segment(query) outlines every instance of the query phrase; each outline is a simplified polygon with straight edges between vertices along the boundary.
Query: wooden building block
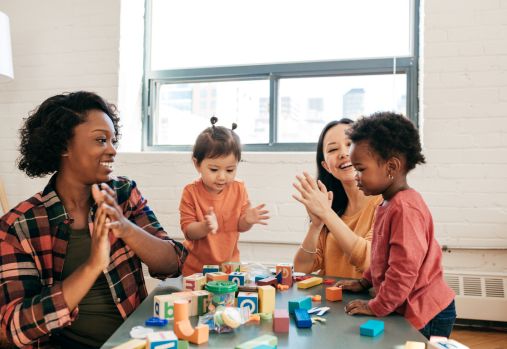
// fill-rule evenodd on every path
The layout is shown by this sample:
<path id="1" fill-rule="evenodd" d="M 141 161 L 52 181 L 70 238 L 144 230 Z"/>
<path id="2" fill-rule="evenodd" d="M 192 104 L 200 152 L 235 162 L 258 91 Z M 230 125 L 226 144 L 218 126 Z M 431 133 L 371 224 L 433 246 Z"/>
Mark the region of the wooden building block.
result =
<path id="1" fill-rule="evenodd" d="M 282 278 L 281 283 L 290 287 L 292 286 L 293 282 L 293 264 L 291 263 L 278 263 L 276 266 L 276 274 L 281 273 Z"/>
<path id="2" fill-rule="evenodd" d="M 342 289 L 341 287 L 337 287 L 333 286 L 331 287 L 327 287 L 325 292 L 326 294 L 326 300 L 334 302 L 335 301 L 341 301 L 342 299 Z"/>
<path id="3" fill-rule="evenodd" d="M 218 272 L 220 271 L 220 267 L 217 265 L 204 265 L 203 268 L 203 275 L 205 275 L 210 272 Z"/>
<path id="4" fill-rule="evenodd" d="M 227 274 L 229 274 L 235 272 L 240 272 L 240 262 L 223 262 L 221 266 L 221 271 Z"/>
<path id="5" fill-rule="evenodd" d="M 360 334 L 364 336 L 367 336 L 374 337 L 380 334 L 384 331 L 384 322 L 379 320 L 368 320 L 367 322 L 363 323 L 360 327 Z"/>
<path id="6" fill-rule="evenodd" d="M 206 274 L 206 280 L 207 282 L 214 281 L 228 281 L 229 279 L 229 275 L 223 272 L 210 272 Z"/>
<path id="7" fill-rule="evenodd" d="M 262 275 L 255 275 L 254 280 L 255 283 L 259 282 L 258 281 L 269 277 L 270 276 Z"/>
<path id="8" fill-rule="evenodd" d="M 209 306 L 211 302 L 211 293 L 208 291 L 204 290 L 200 290 L 198 291 L 194 291 L 192 292 L 195 298 L 196 306 L 196 315 L 200 316 L 205 314 L 208 312 Z"/>
<path id="9" fill-rule="evenodd" d="M 161 332 L 155 332 L 147 334 L 146 349 L 169 348 L 177 348 L 178 344 L 178 339 L 173 331 L 165 331 Z"/>
<path id="10" fill-rule="evenodd" d="M 258 348 L 263 345 L 268 346 L 275 348 L 276 348 L 278 344 L 278 338 L 272 335 L 263 335 L 261 336 L 246 342 L 240 344 L 235 347 L 235 349 L 251 349 Z"/>
<path id="11" fill-rule="evenodd" d="M 300 309 L 294 309 L 295 322 L 297 327 L 300 328 L 308 328 L 312 327 L 312 322 L 309 314 L 308 313 L 307 309 L 298 308 Z"/>
<path id="12" fill-rule="evenodd" d="M 258 293 L 254 292 L 239 292 L 237 296 L 237 304 L 238 308 L 244 308 L 246 307 L 250 309 L 250 314 L 253 314 L 258 313 Z"/>
<path id="13" fill-rule="evenodd" d="M 275 309 L 273 319 L 273 331 L 277 333 L 288 333 L 289 331 L 290 320 L 288 311 L 285 309 Z"/>
<path id="14" fill-rule="evenodd" d="M 273 277 L 268 277 L 263 279 L 262 279 L 256 282 L 259 286 L 271 285 L 275 287 L 278 283 L 277 279 Z"/>
<path id="15" fill-rule="evenodd" d="M 297 283 L 297 287 L 301 289 L 305 289 L 316 286 L 322 283 L 323 279 L 319 277 L 310 277 L 310 278 L 300 281 Z"/>
<path id="16" fill-rule="evenodd" d="M 438 339 L 434 339 L 430 338 L 430 340 L 428 343 L 428 349 L 470 349 L 468 346 L 464 345 L 457 341 L 452 339 L 443 338 L 443 340 L 440 336 Z"/>
<path id="17" fill-rule="evenodd" d="M 228 280 L 229 281 L 235 282 L 238 286 L 243 285 L 245 285 L 246 279 L 246 273 L 244 272 L 234 272 L 230 274 L 229 273 Z"/>
<path id="18" fill-rule="evenodd" d="M 183 278 L 183 289 L 186 290 L 195 291 L 204 289 L 204 287 L 206 283 L 206 277 L 201 273 L 197 273 Z"/>
<path id="19" fill-rule="evenodd" d="M 114 347 L 113 349 L 144 349 L 146 346 L 146 340 L 137 339 L 133 339 Z"/>
<path id="20" fill-rule="evenodd" d="M 426 349 L 426 344 L 422 342 L 407 341 L 405 344 L 404 349 Z"/>
<path id="21" fill-rule="evenodd" d="M 289 301 L 288 304 L 289 313 L 293 314 L 296 309 L 303 309 L 308 310 L 312 308 L 312 301 L 310 296 L 306 296 L 295 299 Z"/>
<path id="22" fill-rule="evenodd" d="M 273 312 L 275 308 L 275 295 L 276 291 L 274 287 L 268 286 L 259 286 L 258 288 L 259 306 L 259 312 L 262 313 L 273 313 Z"/>
<path id="23" fill-rule="evenodd" d="M 193 328 L 190 322 L 189 317 L 189 305 L 188 301 L 184 300 L 174 300 L 174 331 L 177 337 L 182 340 L 187 340 L 192 343 L 196 344 L 200 344 L 208 342 L 209 336 L 209 329 L 208 325 L 198 325 L 197 327 Z"/>
<path id="24" fill-rule="evenodd" d="M 178 345 L 177 349 L 188 349 L 189 347 L 189 342 L 185 340 L 178 340 Z"/>

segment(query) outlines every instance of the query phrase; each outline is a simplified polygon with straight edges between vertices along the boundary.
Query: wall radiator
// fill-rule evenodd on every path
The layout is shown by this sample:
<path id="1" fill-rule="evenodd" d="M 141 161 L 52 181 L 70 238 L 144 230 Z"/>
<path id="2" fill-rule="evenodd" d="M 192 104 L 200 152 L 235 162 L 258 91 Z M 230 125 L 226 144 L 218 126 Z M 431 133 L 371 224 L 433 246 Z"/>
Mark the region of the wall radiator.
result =
<path id="1" fill-rule="evenodd" d="M 453 271 L 444 273 L 444 277 L 447 284 L 456 292 L 456 299 L 457 317 L 461 319 L 465 319 L 507 322 L 507 275 L 494 273 L 487 274 L 483 273 L 473 273 Z"/>

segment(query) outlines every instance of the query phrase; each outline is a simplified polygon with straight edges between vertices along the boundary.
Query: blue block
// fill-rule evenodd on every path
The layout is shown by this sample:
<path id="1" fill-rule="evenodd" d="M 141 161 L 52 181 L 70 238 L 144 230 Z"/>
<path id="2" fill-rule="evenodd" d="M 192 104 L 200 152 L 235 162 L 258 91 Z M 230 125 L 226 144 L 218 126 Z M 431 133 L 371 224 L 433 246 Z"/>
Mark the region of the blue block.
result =
<path id="1" fill-rule="evenodd" d="M 295 309 L 294 311 L 296 326 L 299 328 L 308 328 L 312 327 L 312 322 L 309 314 L 308 313 L 307 309 L 303 309 L 299 308 L 301 309 Z"/>
<path id="2" fill-rule="evenodd" d="M 257 283 L 257 281 L 267 278 L 269 276 L 261 275 L 256 275 L 255 278 L 255 283 Z"/>
<path id="3" fill-rule="evenodd" d="M 380 334 L 384 331 L 384 322 L 379 320 L 368 320 L 368 321 L 361 325 L 360 328 L 360 335 L 374 337 Z"/>
<path id="4" fill-rule="evenodd" d="M 293 314 L 295 309 L 303 309 L 308 310 L 312 308 L 312 304 L 311 297 L 307 296 L 303 297 L 291 300 L 288 302 L 289 308 L 289 313 Z"/>
<path id="5" fill-rule="evenodd" d="M 282 282 L 282 272 L 278 272 L 280 273 L 276 274 L 276 278 L 279 284 L 283 283 Z"/>

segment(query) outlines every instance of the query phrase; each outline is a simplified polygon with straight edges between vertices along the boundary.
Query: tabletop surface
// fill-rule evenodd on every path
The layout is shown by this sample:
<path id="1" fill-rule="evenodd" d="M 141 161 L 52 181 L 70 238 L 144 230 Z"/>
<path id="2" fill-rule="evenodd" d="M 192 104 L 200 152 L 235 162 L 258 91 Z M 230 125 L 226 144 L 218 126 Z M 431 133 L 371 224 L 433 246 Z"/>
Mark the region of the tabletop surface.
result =
<path id="1" fill-rule="evenodd" d="M 217 334 L 210 331 L 209 342 L 198 346 L 190 344 L 190 347 L 201 348 L 233 348 L 239 344 L 265 334 L 271 334 L 278 337 L 278 348 L 352 348 L 356 349 L 367 348 L 403 348 L 406 341 L 426 342 L 426 339 L 401 316 L 395 314 L 382 318 L 376 318 L 368 316 L 348 316 L 344 311 L 345 304 L 354 299 L 368 299 L 369 295 L 365 293 L 357 294 L 343 291 L 343 301 L 329 302 L 325 301 L 325 285 L 322 284 L 305 290 L 299 289 L 295 285 L 287 291 L 276 292 L 276 309 L 288 309 L 288 301 L 307 295 L 321 294 L 322 302 L 313 302 L 312 306 L 329 306 L 330 310 L 323 316 L 327 320 L 326 323 L 316 323 L 310 328 L 296 328 L 294 319 L 291 315 L 289 333 L 274 333 L 272 327 L 272 320 L 261 320 L 261 324 L 244 324 L 231 333 Z M 135 326 L 144 325 L 144 321 L 153 315 L 153 299 L 155 295 L 172 293 L 181 289 L 181 278 L 165 280 L 156 288 L 115 332 L 101 348 L 108 349 L 130 340 L 129 332 Z M 359 336 L 359 326 L 370 319 L 378 319 L 384 321 L 384 333 L 376 337 Z M 165 327 L 154 327 L 155 331 L 165 331 L 173 329 L 173 325 L 171 321 Z M 198 320 L 197 316 L 191 318 L 191 322 L 195 326 Z"/>

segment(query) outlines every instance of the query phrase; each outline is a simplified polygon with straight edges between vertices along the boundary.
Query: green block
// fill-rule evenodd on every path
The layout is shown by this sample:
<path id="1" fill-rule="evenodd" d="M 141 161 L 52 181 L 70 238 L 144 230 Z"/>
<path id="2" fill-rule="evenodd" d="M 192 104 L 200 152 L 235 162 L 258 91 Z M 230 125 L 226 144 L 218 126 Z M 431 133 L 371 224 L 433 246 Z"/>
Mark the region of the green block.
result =
<path id="1" fill-rule="evenodd" d="M 255 348 L 259 346 L 265 345 L 276 348 L 277 347 L 278 341 L 277 337 L 270 335 L 264 335 L 258 338 L 242 343 L 235 347 L 235 349 L 251 349 Z"/>
<path id="2" fill-rule="evenodd" d="M 185 340 L 178 340 L 178 347 L 176 348 L 181 349 L 188 349 L 189 347 L 189 342 Z"/>

